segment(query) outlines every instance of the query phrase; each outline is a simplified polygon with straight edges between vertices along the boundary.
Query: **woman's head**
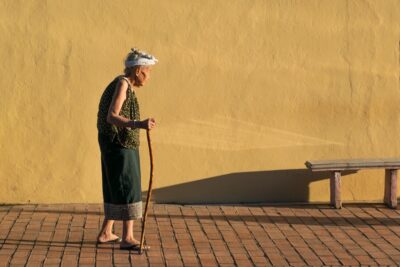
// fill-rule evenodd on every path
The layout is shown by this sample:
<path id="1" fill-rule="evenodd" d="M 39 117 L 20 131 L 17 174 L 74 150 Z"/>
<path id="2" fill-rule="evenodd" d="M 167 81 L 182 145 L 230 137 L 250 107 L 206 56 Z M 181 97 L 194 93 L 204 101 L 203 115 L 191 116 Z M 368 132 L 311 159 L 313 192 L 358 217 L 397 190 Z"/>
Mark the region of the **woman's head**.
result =
<path id="1" fill-rule="evenodd" d="M 150 77 L 151 66 L 155 64 L 158 60 L 153 56 L 144 52 L 138 50 L 134 48 L 132 48 L 130 53 L 127 56 L 125 60 L 125 67 L 124 71 L 126 76 L 131 78 L 134 82 L 136 86 L 142 86 Z"/>

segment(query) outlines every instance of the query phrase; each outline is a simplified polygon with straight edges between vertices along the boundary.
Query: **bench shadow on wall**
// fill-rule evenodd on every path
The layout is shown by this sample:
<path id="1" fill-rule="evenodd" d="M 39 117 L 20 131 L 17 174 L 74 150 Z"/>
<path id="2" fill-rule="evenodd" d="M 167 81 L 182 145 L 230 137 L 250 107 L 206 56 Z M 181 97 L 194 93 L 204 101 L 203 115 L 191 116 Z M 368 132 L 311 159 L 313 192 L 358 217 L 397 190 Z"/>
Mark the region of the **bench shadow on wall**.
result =
<path id="1" fill-rule="evenodd" d="M 152 200 L 156 203 L 198 204 L 227 203 L 274 203 L 279 202 L 283 203 L 294 202 L 309 202 L 309 189 L 312 182 L 323 180 L 328 180 L 327 193 L 326 200 L 329 201 L 329 182 L 330 172 L 312 172 L 307 169 L 291 169 L 289 170 L 280 170 L 249 172 L 234 173 L 211 177 L 191 182 L 161 188 L 157 188 L 157 177 L 154 178 L 152 194 Z M 342 172 L 342 177 L 356 172 L 355 171 Z M 143 192 L 143 199 L 147 198 L 147 190 Z"/>

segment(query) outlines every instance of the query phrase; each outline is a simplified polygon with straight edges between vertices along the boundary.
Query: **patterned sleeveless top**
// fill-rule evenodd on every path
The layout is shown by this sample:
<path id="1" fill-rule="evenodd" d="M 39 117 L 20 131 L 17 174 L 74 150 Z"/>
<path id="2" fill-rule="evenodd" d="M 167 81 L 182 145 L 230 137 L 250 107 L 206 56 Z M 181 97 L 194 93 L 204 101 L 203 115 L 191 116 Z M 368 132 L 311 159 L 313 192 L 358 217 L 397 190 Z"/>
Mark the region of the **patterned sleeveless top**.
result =
<path id="1" fill-rule="evenodd" d="M 127 78 L 121 75 L 116 77 L 106 88 L 102 95 L 100 100 L 97 118 L 97 125 L 98 133 L 107 136 L 110 142 L 119 144 L 126 148 L 138 148 L 140 143 L 139 139 L 139 135 L 140 129 L 138 128 L 117 127 L 116 125 L 111 124 L 107 122 L 107 116 L 117 84 L 121 79 L 126 79 L 128 83 L 128 87 L 125 100 L 120 111 L 119 115 L 132 120 L 140 120 L 139 105 L 136 96 L 134 92 L 131 88 L 131 85 Z"/>

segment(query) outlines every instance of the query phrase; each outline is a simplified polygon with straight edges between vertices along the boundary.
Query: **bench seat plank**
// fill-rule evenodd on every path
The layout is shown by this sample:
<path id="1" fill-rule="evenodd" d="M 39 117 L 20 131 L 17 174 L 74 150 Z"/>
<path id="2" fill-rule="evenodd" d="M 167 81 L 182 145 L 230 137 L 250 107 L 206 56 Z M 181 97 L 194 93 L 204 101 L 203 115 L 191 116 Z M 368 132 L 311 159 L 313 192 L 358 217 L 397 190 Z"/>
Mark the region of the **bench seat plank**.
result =
<path id="1" fill-rule="evenodd" d="M 363 159 L 341 160 L 334 160 L 312 161 L 308 161 L 304 164 L 313 171 L 324 171 L 347 170 L 357 170 L 371 168 L 399 169 L 400 169 L 400 158 L 390 158 L 386 159 Z"/>

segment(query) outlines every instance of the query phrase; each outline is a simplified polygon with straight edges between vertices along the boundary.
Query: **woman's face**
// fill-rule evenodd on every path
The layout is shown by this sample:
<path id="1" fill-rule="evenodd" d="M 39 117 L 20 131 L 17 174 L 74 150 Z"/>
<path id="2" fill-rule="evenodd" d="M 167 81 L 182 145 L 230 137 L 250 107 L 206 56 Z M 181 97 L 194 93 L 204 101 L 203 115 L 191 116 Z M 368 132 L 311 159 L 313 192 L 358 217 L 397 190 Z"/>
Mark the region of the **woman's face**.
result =
<path id="1" fill-rule="evenodd" d="M 135 72 L 136 78 L 135 80 L 137 84 L 137 86 L 143 86 L 150 78 L 151 67 L 149 66 L 139 66 L 136 70 Z"/>

